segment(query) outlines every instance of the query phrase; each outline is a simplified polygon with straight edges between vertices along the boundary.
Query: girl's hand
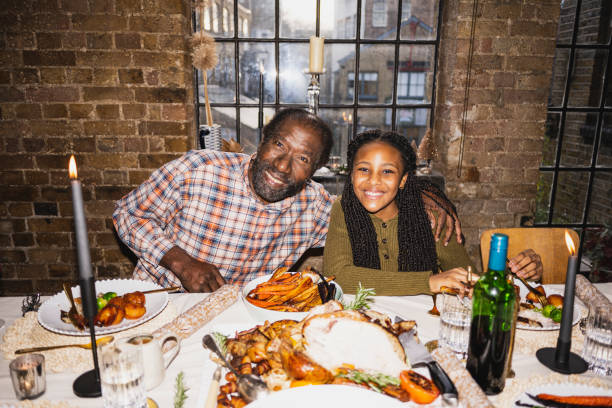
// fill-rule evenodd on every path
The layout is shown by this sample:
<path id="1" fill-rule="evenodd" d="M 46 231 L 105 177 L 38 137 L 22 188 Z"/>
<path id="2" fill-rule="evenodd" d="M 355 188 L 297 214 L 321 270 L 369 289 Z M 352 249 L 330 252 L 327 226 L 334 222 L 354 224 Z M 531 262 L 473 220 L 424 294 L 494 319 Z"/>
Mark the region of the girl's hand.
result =
<path id="1" fill-rule="evenodd" d="M 474 283 L 479 279 L 479 275 L 472 273 L 471 276 L 471 281 L 468 281 L 468 271 L 464 268 L 453 268 L 453 269 L 436 274 L 430 275 L 429 282 L 430 290 L 434 293 L 441 293 L 441 286 L 458 289 L 461 297 L 467 295 L 471 298 Z"/>

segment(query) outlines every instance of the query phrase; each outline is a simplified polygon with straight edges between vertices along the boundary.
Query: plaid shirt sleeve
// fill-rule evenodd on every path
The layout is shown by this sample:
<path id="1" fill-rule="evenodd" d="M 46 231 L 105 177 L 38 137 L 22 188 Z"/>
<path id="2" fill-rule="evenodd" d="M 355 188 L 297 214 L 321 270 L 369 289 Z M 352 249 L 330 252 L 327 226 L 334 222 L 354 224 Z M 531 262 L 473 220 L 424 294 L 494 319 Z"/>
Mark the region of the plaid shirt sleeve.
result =
<path id="1" fill-rule="evenodd" d="M 165 233 L 166 227 L 172 218 L 182 206 L 180 182 L 176 180 L 183 172 L 179 170 L 186 159 L 183 157 L 168 163 L 154 172 L 148 180 L 117 202 L 113 217 L 113 221 L 118 234 L 125 244 L 139 257 L 154 265 L 158 265 L 163 257 L 175 244 Z"/>
<path id="2" fill-rule="evenodd" d="M 313 240 L 312 246 L 313 248 L 325 246 L 326 238 L 329 224 L 332 205 L 336 197 L 331 195 L 324 189 L 322 189 L 322 193 L 315 213 L 314 223 Z"/>

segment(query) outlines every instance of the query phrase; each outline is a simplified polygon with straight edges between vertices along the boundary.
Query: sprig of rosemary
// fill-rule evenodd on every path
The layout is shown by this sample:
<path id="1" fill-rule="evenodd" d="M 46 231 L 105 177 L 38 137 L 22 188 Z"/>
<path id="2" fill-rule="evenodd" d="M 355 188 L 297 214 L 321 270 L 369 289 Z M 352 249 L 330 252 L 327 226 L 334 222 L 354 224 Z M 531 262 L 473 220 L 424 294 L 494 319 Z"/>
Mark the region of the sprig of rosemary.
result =
<path id="1" fill-rule="evenodd" d="M 183 380 L 184 378 L 184 374 L 181 370 L 176 377 L 175 386 L 174 408 L 183 408 L 187 397 L 186 392 L 190 389 L 184 386 Z"/>
<path id="2" fill-rule="evenodd" d="M 359 286 L 355 297 L 351 303 L 347 304 L 343 303 L 344 310 L 345 309 L 357 310 L 362 309 L 369 309 L 370 307 L 369 303 L 373 301 L 372 297 L 376 294 L 374 288 L 363 288 L 361 282 L 359 282 Z"/>
<path id="3" fill-rule="evenodd" d="M 213 332 L 212 335 L 216 343 L 223 355 L 227 355 L 227 336 L 219 332 Z"/>
<path id="4" fill-rule="evenodd" d="M 400 380 L 395 377 L 383 374 L 371 374 L 356 370 L 350 370 L 346 372 L 338 374 L 338 377 L 345 378 L 354 382 L 367 385 L 371 388 L 378 392 L 382 392 L 383 388 L 389 385 L 400 386 Z"/>

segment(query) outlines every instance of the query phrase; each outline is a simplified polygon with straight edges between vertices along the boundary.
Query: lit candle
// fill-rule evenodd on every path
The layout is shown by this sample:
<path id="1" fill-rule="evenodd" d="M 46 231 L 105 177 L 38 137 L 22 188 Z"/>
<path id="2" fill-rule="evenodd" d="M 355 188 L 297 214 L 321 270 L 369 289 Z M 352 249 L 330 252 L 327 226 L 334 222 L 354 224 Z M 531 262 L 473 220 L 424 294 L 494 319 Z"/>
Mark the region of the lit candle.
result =
<path id="1" fill-rule="evenodd" d="M 86 223 L 84 212 L 81 182 L 78 179 L 77 169 L 74 155 L 72 155 L 69 164 L 69 173 L 71 181 L 71 188 L 75 228 L 77 253 L 78 257 L 79 273 L 80 279 L 84 280 L 92 278 L 91 264 Z"/>
<path id="2" fill-rule="evenodd" d="M 578 256 L 577 258 L 574 242 L 566 230 L 565 235 L 566 244 L 570 254 L 568 261 L 566 276 L 560 331 L 557 344 L 556 358 L 559 363 L 564 363 L 568 362 L 571 345 L 571 335 L 573 316 L 575 286 L 575 282 L 578 265 Z"/>
<path id="3" fill-rule="evenodd" d="M 264 97 L 264 73 L 265 73 L 263 64 L 264 63 L 260 62 L 259 85 L 259 101 L 258 124 L 258 129 L 262 129 L 263 127 L 263 113 L 264 107 L 263 109 Z"/>
<path id="4" fill-rule="evenodd" d="M 310 47 L 309 70 L 310 73 L 323 73 L 324 57 L 323 49 L 324 43 L 324 37 L 310 36 Z"/>

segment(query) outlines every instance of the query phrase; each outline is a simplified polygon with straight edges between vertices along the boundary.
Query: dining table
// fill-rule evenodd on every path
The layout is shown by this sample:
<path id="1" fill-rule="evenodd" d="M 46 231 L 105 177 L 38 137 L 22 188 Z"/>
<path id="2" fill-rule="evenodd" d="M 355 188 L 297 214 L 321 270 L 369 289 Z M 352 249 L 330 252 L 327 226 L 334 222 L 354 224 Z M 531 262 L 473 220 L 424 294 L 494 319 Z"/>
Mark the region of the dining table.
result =
<path id="1" fill-rule="evenodd" d="M 184 407 L 203 407 L 212 378 L 214 367 L 210 359 L 209 353 L 202 345 L 203 335 L 213 332 L 219 332 L 231 335 L 237 331 L 247 329 L 263 322 L 256 320 L 250 315 L 241 298 L 237 301 L 181 342 L 179 354 L 167 369 L 164 379 L 160 385 L 147 392 L 147 396 L 156 402 L 160 408 L 174 408 L 175 385 L 177 377 L 182 371 L 187 392 Z M 393 317 L 398 316 L 406 320 L 413 320 L 417 322 L 419 339 L 423 342 L 437 339 L 439 330 L 439 318 L 428 313 L 432 306 L 432 297 L 427 295 L 416 296 L 375 296 L 371 305 L 373 309 Z M 67 371 L 57 373 L 46 369 L 46 390 L 43 395 L 23 406 L 60 407 L 103 407 L 102 398 L 78 398 L 73 392 L 72 387 L 74 380 L 82 373 Z M 534 354 L 522 354 L 515 349 L 512 361 L 512 368 L 516 374 L 515 379 L 527 381 L 531 378 L 552 375 L 552 371 L 538 362 Z M 15 396 L 9 373 L 9 362 L 4 356 L 0 358 L 0 408 L 22 406 Z M 22 297 L 0 297 L 0 319 L 4 320 L 6 325 L 10 325 L 21 317 Z M 187 310 L 210 294 L 204 293 L 179 293 L 170 295 L 169 302 L 179 314 Z M 612 299 L 612 283 L 603 283 L 595 285 L 608 299 Z M 508 403 L 502 404 L 504 393 L 489 399 L 496 406 L 501 406 Z M 597 377 L 588 372 L 580 376 L 596 378 L 605 382 L 611 378 Z M 563 285 L 547 285 L 548 287 L 563 291 Z M 76 338 L 84 343 L 88 341 L 89 337 Z M 516 392 L 516 388 L 509 387 L 507 382 L 508 392 Z M 344 295 L 350 301 L 351 295 Z M 114 336 L 121 337 L 121 331 Z"/>

